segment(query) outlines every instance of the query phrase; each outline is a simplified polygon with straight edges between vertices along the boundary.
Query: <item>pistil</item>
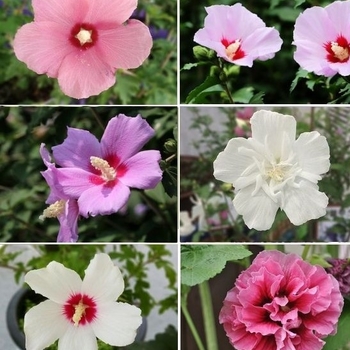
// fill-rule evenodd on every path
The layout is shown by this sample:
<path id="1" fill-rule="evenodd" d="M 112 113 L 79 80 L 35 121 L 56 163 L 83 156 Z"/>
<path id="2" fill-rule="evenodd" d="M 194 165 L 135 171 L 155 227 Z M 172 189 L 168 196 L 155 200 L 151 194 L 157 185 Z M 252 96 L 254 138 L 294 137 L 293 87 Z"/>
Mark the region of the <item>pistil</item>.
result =
<path id="1" fill-rule="evenodd" d="M 92 43 L 92 30 L 87 30 L 83 28 L 81 28 L 77 35 L 76 33 L 75 39 L 76 37 L 79 41 L 81 46 L 82 46 L 87 43 Z"/>
<path id="2" fill-rule="evenodd" d="M 73 323 L 74 321 L 74 326 L 76 326 L 77 327 L 82 318 L 85 314 L 85 310 L 90 306 L 85 305 L 82 301 L 81 299 L 77 305 L 74 305 L 75 310 L 74 314 L 72 318 Z"/>
<path id="3" fill-rule="evenodd" d="M 101 173 L 102 178 L 107 182 L 115 180 L 116 176 L 116 170 L 112 167 L 111 167 L 107 161 L 98 157 L 92 156 L 90 158 L 90 162 L 91 164 L 95 169 L 100 171 Z"/>

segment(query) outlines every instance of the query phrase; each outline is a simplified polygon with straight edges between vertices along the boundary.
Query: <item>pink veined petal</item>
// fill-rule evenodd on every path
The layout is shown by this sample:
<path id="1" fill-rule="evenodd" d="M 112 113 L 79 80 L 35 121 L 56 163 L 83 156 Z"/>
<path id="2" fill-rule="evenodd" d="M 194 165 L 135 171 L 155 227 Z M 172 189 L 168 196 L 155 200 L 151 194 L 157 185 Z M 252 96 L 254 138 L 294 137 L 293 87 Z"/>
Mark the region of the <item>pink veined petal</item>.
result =
<path id="1" fill-rule="evenodd" d="M 135 117 L 129 117 L 123 114 L 119 114 L 118 116 L 110 120 L 101 139 L 101 149 L 102 157 L 105 158 L 109 155 L 117 155 L 121 163 L 122 162 L 135 154 L 153 137 L 155 133 L 151 126 L 139 115 Z"/>
<path id="2" fill-rule="evenodd" d="M 83 169 L 87 171 L 91 171 L 90 157 L 95 156 L 101 158 L 101 153 L 100 146 L 99 142 L 95 136 L 88 131 L 80 129 L 72 128 L 68 127 L 67 137 L 62 144 L 52 147 L 53 153 L 55 160 L 60 166 L 65 167 L 77 167 Z"/>
<path id="3" fill-rule="evenodd" d="M 346 76 L 350 75 L 350 65 L 348 61 L 346 64 L 339 62 L 337 63 L 331 63 L 330 62 L 329 67 L 341 75 Z"/>
<path id="4" fill-rule="evenodd" d="M 57 190 L 63 193 L 70 198 L 78 199 L 81 195 L 83 193 L 88 190 L 92 187 L 97 186 L 90 180 L 95 179 L 100 179 L 99 175 L 95 175 L 84 170 L 77 168 L 61 168 L 59 169 L 55 169 L 57 180 Z"/>
<path id="5" fill-rule="evenodd" d="M 125 25 L 121 25 L 107 30 L 99 30 L 99 39 L 95 46 L 97 53 L 105 63 L 114 68 L 130 69 L 139 67 L 149 55 L 153 44 L 150 32 L 147 26 L 140 21 L 131 19 Z"/>
<path id="6" fill-rule="evenodd" d="M 78 203 L 81 215 L 85 217 L 91 216 L 102 215 L 107 215 L 118 212 L 127 202 L 130 194 L 130 189 L 126 186 L 120 181 L 116 181 L 118 182 L 112 186 L 104 185 L 96 185 L 83 192 L 79 198 Z"/>
<path id="7" fill-rule="evenodd" d="M 326 208 L 328 204 L 328 197 L 323 193 L 319 191 L 317 185 L 308 181 L 302 180 L 300 183 L 300 188 L 293 188 L 289 187 L 285 192 L 285 202 L 281 209 L 285 211 L 287 215 L 291 222 L 295 225 L 300 225 L 310 220 L 314 219 L 318 219 L 326 214 Z"/>
<path id="8" fill-rule="evenodd" d="M 97 303 L 98 304 L 108 302 L 115 302 L 117 298 L 121 295 L 124 289 L 124 281 L 121 273 L 118 267 L 114 265 L 110 257 L 107 254 L 102 253 L 96 254 L 85 271 L 85 276 L 82 285 L 81 292 L 93 296 Z"/>
<path id="9" fill-rule="evenodd" d="M 159 162 L 161 158 L 160 152 L 155 150 L 149 150 L 147 151 L 143 151 L 138 153 L 124 162 L 123 164 L 127 170 L 122 176 L 117 178 L 125 185 L 129 187 L 137 188 L 142 189 L 152 189 L 161 181 L 162 177 L 162 172 L 159 165 Z"/>
<path id="10" fill-rule="evenodd" d="M 237 212 L 242 215 L 245 223 L 250 229 L 253 228 L 262 231 L 270 229 L 274 221 L 279 205 L 274 202 L 271 198 L 267 196 L 261 188 L 253 197 L 252 194 L 256 186 L 253 184 L 242 189 L 237 192 L 233 201 L 234 206 Z"/>
<path id="11" fill-rule="evenodd" d="M 80 326 L 80 325 L 76 327 L 71 323 L 67 330 L 64 334 L 59 340 L 58 346 L 58 350 L 96 350 L 98 349 L 97 345 L 97 341 L 93 330 L 91 324 L 87 324 Z"/>
<path id="12" fill-rule="evenodd" d="M 34 8 L 35 21 L 47 21 L 54 22 L 60 24 L 62 29 L 66 29 L 70 30 L 72 26 L 76 23 L 82 22 L 88 11 L 89 7 L 89 0 L 53 0 L 47 1 L 37 0 L 33 0 L 32 2 L 33 10 Z M 51 33 L 54 40 L 56 33 Z"/>
<path id="13" fill-rule="evenodd" d="M 348 19 L 350 16 L 350 6 L 349 2 L 337 1 L 333 1 L 330 5 L 326 6 L 324 10 L 325 10 L 334 29 L 338 34 L 340 33 L 348 37 L 350 29 L 350 25 Z M 324 28 L 324 30 L 328 31 L 328 28 Z"/>
<path id="14" fill-rule="evenodd" d="M 74 271 L 65 267 L 61 264 L 54 261 L 48 264 L 46 268 L 29 271 L 25 276 L 25 282 L 36 292 L 46 297 L 59 304 L 64 304 L 69 296 L 72 294 L 80 291 L 82 281 L 78 274 Z"/>
<path id="15" fill-rule="evenodd" d="M 138 328 L 142 323 L 141 310 L 135 306 L 124 303 L 108 303 L 99 305 L 99 316 L 91 325 L 97 337 L 108 344 L 116 346 L 125 346 L 132 343 L 136 336 L 136 332 Z"/>
<path id="16" fill-rule="evenodd" d="M 78 99 L 87 98 L 94 95 L 97 95 L 106 90 L 115 84 L 115 69 L 105 62 L 103 57 L 100 57 L 96 44 L 95 46 L 85 50 L 73 52 L 65 57 L 61 65 L 57 76 L 60 87 L 67 96 Z"/>
<path id="17" fill-rule="evenodd" d="M 78 50 L 68 42 L 68 40 L 70 33 L 70 29 L 57 23 L 49 22 L 32 22 L 21 27 L 17 32 L 14 39 L 13 46 L 15 54 L 18 59 L 26 64 L 28 68 L 39 74 L 46 74 L 51 77 L 57 77 L 61 65 L 66 56 L 67 57 Z"/>
<path id="18" fill-rule="evenodd" d="M 57 239 L 57 242 L 76 242 L 78 238 L 78 226 L 79 208 L 76 199 L 70 199 L 66 202 L 64 214 L 60 215 L 58 219 L 60 223 L 60 228 Z"/>
<path id="19" fill-rule="evenodd" d="M 24 330 L 26 338 L 26 350 L 33 350 L 44 349 L 53 343 L 64 334 L 69 326 L 62 313 L 62 305 L 55 303 L 49 299 L 33 307 L 25 314 L 24 321 Z"/>
<path id="20" fill-rule="evenodd" d="M 103 24 L 106 23 L 121 24 L 125 22 L 131 16 L 137 5 L 137 0 L 89 0 L 89 8 L 85 20 L 88 23 L 99 23 Z"/>

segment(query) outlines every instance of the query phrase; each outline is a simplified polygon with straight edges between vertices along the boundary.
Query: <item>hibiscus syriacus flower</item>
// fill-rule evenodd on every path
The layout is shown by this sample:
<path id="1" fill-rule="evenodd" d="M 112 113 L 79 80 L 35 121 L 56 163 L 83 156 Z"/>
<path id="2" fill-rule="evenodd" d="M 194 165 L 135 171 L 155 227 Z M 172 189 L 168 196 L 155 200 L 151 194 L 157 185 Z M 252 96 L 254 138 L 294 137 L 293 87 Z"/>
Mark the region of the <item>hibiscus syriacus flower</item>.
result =
<path id="1" fill-rule="evenodd" d="M 51 162 L 51 158 L 44 144 L 41 144 L 40 153 L 45 165 L 47 166 L 47 170 L 42 172 L 41 173 L 49 186 L 51 191 L 46 203 L 50 204 L 50 206 L 44 210 L 43 214 L 38 218 L 42 219 L 56 217 L 59 221 L 60 227 L 57 239 L 58 242 L 76 242 L 78 237 L 78 227 L 77 223 L 79 215 L 79 208 L 76 199 L 71 199 L 58 190 L 56 186 L 56 182 L 54 172 L 55 164 Z"/>
<path id="2" fill-rule="evenodd" d="M 294 42 L 296 49 L 294 56 L 295 61 L 304 69 L 319 75 L 331 77 L 338 73 L 344 76 L 350 75 L 350 38 L 349 25 L 350 5 L 350 1 L 335 1 L 324 8 L 316 6 L 305 10 L 296 20 L 294 32 Z"/>
<path id="3" fill-rule="evenodd" d="M 52 148 L 55 162 L 63 168 L 54 168 L 57 190 L 63 193 L 70 198 L 78 200 L 79 212 L 83 216 L 107 215 L 118 211 L 127 203 L 130 193 L 130 187 L 141 189 L 152 189 L 162 180 L 162 172 L 159 165 L 161 157 L 159 151 L 153 150 L 139 151 L 154 135 L 154 131 L 141 116 L 131 117 L 120 114 L 109 121 L 100 142 L 89 131 L 73 128 L 68 128 L 68 136 L 63 143 Z"/>
<path id="4" fill-rule="evenodd" d="M 234 286 L 227 294 L 219 315 L 219 321 L 223 326 L 231 344 L 238 350 L 267 350 L 278 349 L 303 350 L 308 349 L 317 350 L 321 349 L 325 343 L 322 339 L 328 335 L 336 333 L 338 319 L 341 313 L 344 302 L 340 292 L 338 282 L 321 267 L 312 265 L 304 261 L 298 256 L 294 254 L 286 254 L 276 251 L 264 251 L 257 256 L 249 268 L 241 273 Z"/>
<path id="5" fill-rule="evenodd" d="M 139 67 L 149 55 L 152 44 L 152 39 L 148 27 L 141 22 L 134 19 L 127 21 L 137 6 L 137 0 L 101 0 L 97 1 L 75 0 L 33 0 L 34 22 L 25 25 L 18 30 L 13 43 L 14 51 L 18 59 L 26 64 L 28 68 L 39 74 L 46 74 L 50 77 L 57 78 L 62 91 L 67 95 L 77 99 L 86 98 L 92 95 L 96 95 L 109 88 L 115 84 L 115 73 L 117 68 L 127 69 Z"/>
<path id="6" fill-rule="evenodd" d="M 238 65 L 252 67 L 254 59 L 265 60 L 274 57 L 275 53 L 281 49 L 282 41 L 277 30 L 273 28 L 268 28 L 265 24 L 259 17 L 243 7 L 239 2 L 232 6 L 222 5 L 215 5 L 204 8 L 208 14 L 205 19 L 204 28 L 197 31 L 194 37 L 194 41 L 203 46 L 207 47 L 216 51 L 217 55 L 227 61 Z"/>
<path id="7" fill-rule="evenodd" d="M 142 321 L 140 308 L 124 303 L 115 301 L 121 295 L 124 289 L 124 282 L 119 268 L 115 266 L 107 254 L 96 254 L 86 270 L 83 282 L 76 272 L 55 261 L 49 263 L 46 268 L 31 271 L 26 274 L 25 281 L 36 293 L 41 294 L 49 299 L 30 309 L 26 314 L 24 320 L 24 330 L 26 338 L 26 350 L 42 350 L 59 339 L 57 350 L 97 349 L 96 337 L 108 344 L 115 346 L 126 346 L 134 341 L 137 329 Z"/>
<path id="8" fill-rule="evenodd" d="M 327 196 L 318 190 L 317 182 L 321 179 L 320 175 L 326 173 L 329 169 L 329 148 L 326 138 L 315 131 L 302 133 L 296 141 L 296 122 L 294 117 L 269 111 L 257 111 L 251 119 L 252 137 L 248 138 L 234 138 L 229 141 L 224 151 L 220 153 L 214 162 L 214 178 L 233 184 L 236 193 L 233 202 L 236 211 L 242 215 L 247 227 L 259 230 L 268 230 L 272 225 L 278 208 L 284 210 L 291 222 L 295 225 L 301 225 L 309 220 L 318 218 L 325 215 L 328 202 Z"/>

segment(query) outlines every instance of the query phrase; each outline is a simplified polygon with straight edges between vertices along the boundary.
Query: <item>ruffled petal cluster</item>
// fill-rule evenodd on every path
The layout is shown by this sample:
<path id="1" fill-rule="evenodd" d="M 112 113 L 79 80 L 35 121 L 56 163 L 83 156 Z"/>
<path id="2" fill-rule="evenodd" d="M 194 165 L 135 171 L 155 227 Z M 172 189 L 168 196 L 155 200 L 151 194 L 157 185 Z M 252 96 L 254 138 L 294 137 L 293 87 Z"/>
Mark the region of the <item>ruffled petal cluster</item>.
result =
<path id="1" fill-rule="evenodd" d="M 227 61 L 238 65 L 251 67 L 255 59 L 266 60 L 274 57 L 275 53 L 281 49 L 282 41 L 277 30 L 273 28 L 268 28 L 265 24 L 259 17 L 248 10 L 239 3 L 232 6 L 222 5 L 215 5 L 206 7 L 207 16 L 205 17 L 204 28 L 197 31 L 194 37 L 194 41 L 203 46 L 207 47 L 216 51 L 217 55 Z"/>
<path id="2" fill-rule="evenodd" d="M 339 284 L 340 288 L 340 290 L 343 296 L 349 296 L 350 294 L 350 263 L 349 259 L 340 259 L 330 258 L 332 259 L 327 259 L 327 262 L 331 264 L 333 266 L 326 268 L 326 271 L 333 275 L 335 277 Z"/>
<path id="3" fill-rule="evenodd" d="M 152 45 L 152 39 L 148 27 L 138 20 L 132 19 L 128 21 L 137 5 L 137 0 L 46 0 L 33 0 L 34 22 L 25 25 L 18 30 L 13 43 L 14 51 L 18 59 L 26 64 L 28 68 L 39 74 L 46 74 L 50 77 L 57 78 L 61 89 L 66 95 L 79 99 L 86 98 L 93 95 L 97 95 L 115 84 L 115 73 L 118 68 L 127 69 L 139 67 L 149 55 Z"/>
<path id="4" fill-rule="evenodd" d="M 269 111 L 257 111 L 251 119 L 252 137 L 248 138 L 234 138 L 229 141 L 224 151 L 219 154 L 214 162 L 214 178 L 234 185 L 235 191 L 234 206 L 237 212 L 242 215 L 247 227 L 265 231 L 271 227 L 278 209 L 284 210 L 291 222 L 295 225 L 300 225 L 312 219 L 316 219 L 325 215 L 328 202 L 327 196 L 318 189 L 317 183 L 330 167 L 329 155 L 329 148 L 326 138 L 315 131 L 302 133 L 296 141 L 296 122 L 294 117 Z"/>
<path id="5" fill-rule="evenodd" d="M 350 1 L 335 1 L 324 8 L 317 6 L 307 9 L 297 17 L 294 32 L 294 45 L 296 45 L 296 51 L 294 55 L 295 61 L 304 69 L 319 75 L 331 77 L 338 73 L 344 76 L 350 75 L 350 26 L 349 22 L 350 10 Z"/>
<path id="6" fill-rule="evenodd" d="M 47 300 L 32 308 L 26 313 L 24 320 L 24 330 L 26 338 L 26 350 L 42 350 L 59 339 L 58 350 L 97 349 L 96 337 L 110 345 L 117 346 L 126 346 L 134 341 L 136 332 L 142 321 L 140 308 L 124 303 L 115 301 L 121 295 L 124 289 L 124 282 L 119 268 L 115 266 L 108 255 L 101 253 L 94 256 L 85 272 L 85 276 L 83 282 L 77 273 L 54 261 L 44 268 L 28 272 L 25 277 L 25 281 L 36 293 L 46 296 Z"/>
<path id="7" fill-rule="evenodd" d="M 344 301 L 339 289 L 339 283 L 321 267 L 312 265 L 304 261 L 298 256 L 294 254 L 285 254 L 278 251 L 264 251 L 259 254 L 248 269 L 242 272 L 236 281 L 235 285 L 227 294 L 219 315 L 219 321 L 223 326 L 231 344 L 238 350 L 304 350 L 308 349 L 321 350 L 325 342 L 321 339 L 337 331 L 337 323 L 343 307 Z"/>

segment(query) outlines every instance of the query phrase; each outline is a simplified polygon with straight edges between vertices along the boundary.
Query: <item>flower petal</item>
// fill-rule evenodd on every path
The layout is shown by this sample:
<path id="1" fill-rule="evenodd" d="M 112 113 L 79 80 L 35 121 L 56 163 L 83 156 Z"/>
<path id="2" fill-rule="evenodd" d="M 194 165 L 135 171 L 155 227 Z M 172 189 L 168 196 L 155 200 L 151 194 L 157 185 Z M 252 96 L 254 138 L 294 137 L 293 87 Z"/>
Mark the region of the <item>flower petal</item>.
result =
<path id="1" fill-rule="evenodd" d="M 91 295 L 96 299 L 97 304 L 107 302 L 114 302 L 122 293 L 124 289 L 124 281 L 121 273 L 119 269 L 112 261 L 108 254 L 100 253 L 101 254 L 96 254 L 85 271 L 85 276 L 83 280 L 81 291 L 86 294 Z"/>
<path id="2" fill-rule="evenodd" d="M 18 59 L 26 64 L 28 68 L 39 74 L 46 74 L 50 77 L 57 77 L 61 64 L 67 55 L 75 54 L 76 48 L 67 41 L 69 37 L 69 28 L 62 26 L 62 25 L 50 22 L 32 22 L 21 27 L 17 32 L 14 39 L 13 46 L 15 54 Z"/>
<path id="3" fill-rule="evenodd" d="M 318 219 L 326 214 L 326 209 L 328 202 L 328 197 L 323 193 L 318 190 L 318 186 L 308 181 L 301 180 L 300 184 L 300 188 L 294 188 L 290 187 L 285 190 L 285 203 L 281 207 L 286 213 L 291 222 L 295 225 L 300 225 L 310 220 L 314 219 Z"/>
<path id="4" fill-rule="evenodd" d="M 69 296 L 72 294 L 80 291 L 82 281 L 78 274 L 72 270 L 55 261 L 48 263 L 46 268 L 29 271 L 25 276 L 24 280 L 34 291 L 46 297 L 59 304 L 64 304 Z"/>
<path id="5" fill-rule="evenodd" d="M 116 346 L 125 346 L 132 343 L 136 336 L 136 332 L 138 328 L 142 323 L 141 310 L 134 306 L 124 303 L 107 303 L 99 306 L 99 316 L 91 325 L 97 337 L 108 344 Z"/>
<path id="6" fill-rule="evenodd" d="M 89 0 L 88 8 L 89 10 L 84 20 L 88 23 L 99 23 L 102 25 L 109 23 L 114 25 L 123 23 L 130 17 L 137 6 L 137 0 L 120 0 L 116 1 L 106 0 Z"/>
<path id="7" fill-rule="evenodd" d="M 149 124 L 139 115 L 135 117 L 129 117 L 123 114 L 119 114 L 118 116 L 110 120 L 101 139 L 101 147 L 103 158 L 105 158 L 109 155 L 117 155 L 120 161 L 122 162 L 132 156 L 137 152 L 153 137 L 155 132 Z"/>
<path id="8" fill-rule="evenodd" d="M 26 350 L 33 350 L 44 349 L 53 343 L 64 334 L 69 326 L 62 313 L 62 306 L 50 300 L 47 300 L 33 307 L 25 314 L 24 321 L 24 330 L 26 338 Z"/>
<path id="9" fill-rule="evenodd" d="M 114 185 L 110 186 L 106 185 L 96 185 L 90 188 L 83 192 L 79 198 L 78 203 L 81 215 L 88 218 L 88 215 L 94 216 L 99 215 L 107 215 L 118 212 L 127 202 L 130 194 L 130 190 L 129 187 L 125 186 L 121 181 L 117 181 Z"/>
<path id="10" fill-rule="evenodd" d="M 65 57 L 61 65 L 57 76 L 60 87 L 67 96 L 78 99 L 87 98 L 93 95 L 97 95 L 106 90 L 115 84 L 115 69 L 106 63 L 102 57 L 100 57 L 96 45 L 86 50 L 73 52 Z"/>
<path id="11" fill-rule="evenodd" d="M 252 137 L 267 147 L 269 151 L 271 151 L 275 158 L 281 158 L 284 150 L 284 144 L 288 141 L 294 141 L 296 134 L 296 121 L 294 117 L 270 111 L 261 110 L 256 112 L 255 112 L 251 119 Z"/>
<path id="12" fill-rule="evenodd" d="M 79 208 L 76 199 L 69 199 L 66 203 L 65 208 L 65 213 L 58 217 L 60 223 L 60 227 L 57 239 L 57 242 L 76 242 L 78 238 L 78 225 L 77 223 L 79 215 Z"/>
<path id="13" fill-rule="evenodd" d="M 295 146 L 298 157 L 299 166 L 304 170 L 300 176 L 305 178 L 315 183 L 321 179 L 319 175 L 326 173 L 329 169 L 330 165 L 329 156 L 330 158 L 330 153 L 329 146 L 325 137 L 320 135 L 317 131 L 312 131 L 314 132 L 302 133 L 295 143 Z"/>
<path id="14" fill-rule="evenodd" d="M 100 146 L 99 142 L 95 136 L 88 131 L 79 129 L 73 128 L 68 127 L 67 133 L 67 137 L 62 144 L 52 147 L 54 157 L 56 162 L 60 165 L 64 167 L 77 167 L 83 169 L 87 171 L 91 171 L 90 157 L 92 156 L 101 157 L 101 153 Z"/>
<path id="15" fill-rule="evenodd" d="M 96 50 L 100 57 L 103 57 L 103 61 L 110 66 L 115 68 L 130 69 L 139 67 L 149 55 L 152 47 L 152 38 L 149 30 L 147 26 L 138 20 L 129 20 L 127 24 L 116 27 L 106 30 L 99 30 L 99 39 L 96 44 Z"/>
<path id="16" fill-rule="evenodd" d="M 274 221 L 279 205 L 273 201 L 270 197 L 266 195 L 264 191 L 261 188 L 253 197 L 252 194 L 255 189 L 255 183 L 254 185 L 248 186 L 238 191 L 233 201 L 234 206 L 236 210 L 239 214 L 243 215 L 243 219 L 245 223 L 250 229 L 253 228 L 260 231 L 268 230 L 272 225 Z"/>
<path id="17" fill-rule="evenodd" d="M 132 187 L 140 189 L 152 189 L 161 181 L 162 177 L 162 172 L 160 168 L 159 163 L 161 156 L 159 151 L 151 150 L 143 151 L 138 153 L 124 162 L 123 164 L 127 170 L 124 172 L 122 176 L 118 177 L 123 184 L 129 187 Z"/>
<path id="18" fill-rule="evenodd" d="M 70 325 L 65 333 L 59 340 L 58 346 L 58 350 L 96 350 L 98 349 L 97 345 L 97 341 L 93 330 L 90 324 L 85 324 L 87 325 L 75 327 L 74 325 Z"/>

